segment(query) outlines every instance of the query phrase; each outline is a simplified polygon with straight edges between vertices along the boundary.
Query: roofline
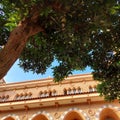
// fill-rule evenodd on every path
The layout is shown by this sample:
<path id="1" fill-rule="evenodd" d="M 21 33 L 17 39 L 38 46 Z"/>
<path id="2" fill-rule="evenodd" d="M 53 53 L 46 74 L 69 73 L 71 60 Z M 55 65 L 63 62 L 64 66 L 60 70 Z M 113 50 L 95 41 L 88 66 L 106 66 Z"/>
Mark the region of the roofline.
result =
<path id="1" fill-rule="evenodd" d="M 41 81 L 41 82 L 45 81 L 45 82 L 49 81 L 53 81 L 54 78 L 50 77 L 46 78 L 42 78 L 38 79 L 27 80 L 20 82 L 22 81 L 18 82 L 14 82 L 6 83 L 6 85 L 17 84 L 25 83 L 32 82 L 36 82 Z M 71 75 L 64 79 L 66 80 L 71 79 L 78 78 L 83 77 L 81 78 L 93 76 L 92 75 L 91 73 L 86 73 L 88 74 L 79 74 Z"/>
<path id="2" fill-rule="evenodd" d="M 84 80 L 90 80 L 88 81 L 93 80 L 92 75 L 93 74 L 78 74 L 76 75 L 72 75 L 66 78 L 64 78 L 66 79 L 60 82 L 53 82 L 53 78 L 47 78 L 35 80 L 24 81 L 20 82 L 10 83 L 2 84 L 0 87 L 0 91 L 17 90 L 16 89 L 31 88 L 40 86 L 38 87 L 40 87 L 48 85 L 47 86 L 53 85 L 64 84 L 70 83 L 73 82 L 71 83 L 76 82 L 80 82 L 80 81 L 82 82 Z"/>

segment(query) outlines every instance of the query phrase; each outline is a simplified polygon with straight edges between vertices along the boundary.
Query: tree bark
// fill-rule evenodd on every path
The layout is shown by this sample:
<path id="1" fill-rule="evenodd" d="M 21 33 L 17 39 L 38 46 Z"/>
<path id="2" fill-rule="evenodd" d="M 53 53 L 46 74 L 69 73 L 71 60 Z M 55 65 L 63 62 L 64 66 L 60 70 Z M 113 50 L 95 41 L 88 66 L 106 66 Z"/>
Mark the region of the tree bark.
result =
<path id="1" fill-rule="evenodd" d="M 18 59 L 21 53 L 27 42 L 29 37 L 36 34 L 36 33 L 41 32 L 44 30 L 35 22 L 27 20 L 26 20 L 22 22 L 11 32 L 11 33 L 7 43 L 4 48 L 0 51 L 0 79 L 2 79 L 7 73 L 16 60 Z"/>

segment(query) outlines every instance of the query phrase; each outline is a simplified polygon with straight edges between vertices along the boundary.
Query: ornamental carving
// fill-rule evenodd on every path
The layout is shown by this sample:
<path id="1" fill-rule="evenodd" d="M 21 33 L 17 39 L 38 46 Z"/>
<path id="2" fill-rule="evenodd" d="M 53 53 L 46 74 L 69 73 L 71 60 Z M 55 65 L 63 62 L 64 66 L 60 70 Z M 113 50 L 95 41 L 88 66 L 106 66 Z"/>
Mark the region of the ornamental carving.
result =
<path id="1" fill-rule="evenodd" d="M 95 111 L 91 109 L 90 110 L 89 108 L 88 113 L 90 116 L 94 116 L 95 115 Z"/>

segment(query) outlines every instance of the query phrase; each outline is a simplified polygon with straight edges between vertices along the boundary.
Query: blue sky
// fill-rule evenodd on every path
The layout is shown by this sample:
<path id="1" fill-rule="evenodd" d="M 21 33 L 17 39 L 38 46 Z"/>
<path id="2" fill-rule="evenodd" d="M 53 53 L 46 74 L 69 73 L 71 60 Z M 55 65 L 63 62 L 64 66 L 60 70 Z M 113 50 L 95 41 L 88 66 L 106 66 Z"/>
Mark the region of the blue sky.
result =
<path id="1" fill-rule="evenodd" d="M 50 69 L 48 69 L 44 75 L 39 74 L 37 75 L 38 74 L 33 74 L 33 72 L 24 72 L 23 69 L 21 69 L 18 65 L 18 59 L 9 71 L 4 78 L 7 83 L 16 82 L 20 82 L 30 80 L 34 80 L 44 78 L 52 77 L 52 70 Z M 82 71 L 74 71 L 73 74 L 79 74 L 90 73 L 91 71 L 91 69 L 87 67 L 86 70 Z M 54 65 L 58 63 L 55 62 L 51 65 Z"/>

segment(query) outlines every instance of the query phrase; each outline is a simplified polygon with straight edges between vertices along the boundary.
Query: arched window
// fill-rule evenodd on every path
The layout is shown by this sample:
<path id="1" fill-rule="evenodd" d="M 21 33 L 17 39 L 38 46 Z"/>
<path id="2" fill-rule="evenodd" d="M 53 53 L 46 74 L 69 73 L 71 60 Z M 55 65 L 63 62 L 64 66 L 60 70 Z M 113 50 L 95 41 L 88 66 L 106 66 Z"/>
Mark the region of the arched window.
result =
<path id="1" fill-rule="evenodd" d="M 48 120 L 46 116 L 42 114 L 40 114 L 36 116 L 31 120 Z"/>
<path id="2" fill-rule="evenodd" d="M 6 101 L 9 97 L 9 95 L 6 95 Z"/>
<path id="3" fill-rule="evenodd" d="M 57 94 L 56 90 L 53 90 L 52 92 L 52 96 L 56 96 Z"/>
<path id="4" fill-rule="evenodd" d="M 78 112 L 74 111 L 69 111 L 71 112 L 67 113 L 67 116 L 66 114 L 63 120 L 84 120 L 82 116 L 82 114 L 81 116 Z"/>
<path id="5" fill-rule="evenodd" d="M 96 92 L 97 90 L 97 86 L 94 86 L 93 91 Z"/>
<path id="6" fill-rule="evenodd" d="M 40 93 L 40 97 L 44 97 L 44 94 L 41 90 Z"/>
<path id="7" fill-rule="evenodd" d="M 64 91 L 63 89 L 64 92 L 64 95 L 67 95 L 67 91 L 64 87 Z"/>
<path id="8" fill-rule="evenodd" d="M 48 97 L 49 95 L 49 94 L 45 89 L 44 93 L 43 91 L 44 97 Z"/>
<path id="9" fill-rule="evenodd" d="M 120 119 L 116 113 L 114 109 L 108 108 L 106 108 L 102 110 L 99 117 L 99 120 L 120 120 Z"/>
<path id="10" fill-rule="evenodd" d="M 77 88 L 77 93 L 80 94 L 82 93 L 82 91 L 80 87 Z"/>
<path id="11" fill-rule="evenodd" d="M 8 100 L 9 96 L 10 95 L 2 95 L 4 96 L 0 96 L 0 101 L 4 101 Z"/>
<path id="12" fill-rule="evenodd" d="M 114 119 L 110 117 L 106 117 L 105 120 L 114 120 Z"/>
<path id="13" fill-rule="evenodd" d="M 15 99 L 18 100 L 19 98 L 19 94 L 16 94 Z"/>
<path id="14" fill-rule="evenodd" d="M 69 88 L 67 92 L 67 94 L 71 94 L 72 92 L 73 91 Z"/>
<path id="15" fill-rule="evenodd" d="M 29 95 L 26 93 L 24 93 L 25 98 Z"/>
<path id="16" fill-rule="evenodd" d="M 15 119 L 11 117 L 8 117 L 4 119 L 2 120 L 15 120 Z"/>
<path id="17" fill-rule="evenodd" d="M 20 99 L 24 99 L 24 96 L 22 92 L 20 95 Z"/>
<path id="18" fill-rule="evenodd" d="M 5 101 L 5 97 L 6 98 L 4 94 L 2 97 L 2 101 Z"/>
<path id="19" fill-rule="evenodd" d="M 73 88 L 73 94 L 76 94 L 76 90 L 77 89 Z"/>
<path id="20" fill-rule="evenodd" d="M 30 97 L 31 96 L 27 93 L 24 93 L 24 99 L 29 99 Z"/>
<path id="21" fill-rule="evenodd" d="M 29 98 L 33 97 L 32 96 L 32 93 L 30 91 L 28 94 Z"/>
<path id="22" fill-rule="evenodd" d="M 89 88 L 89 92 L 93 92 L 94 90 L 90 85 Z"/>
<path id="23" fill-rule="evenodd" d="M 48 93 L 49 93 L 49 96 L 52 96 L 52 93 L 50 89 Z"/>

